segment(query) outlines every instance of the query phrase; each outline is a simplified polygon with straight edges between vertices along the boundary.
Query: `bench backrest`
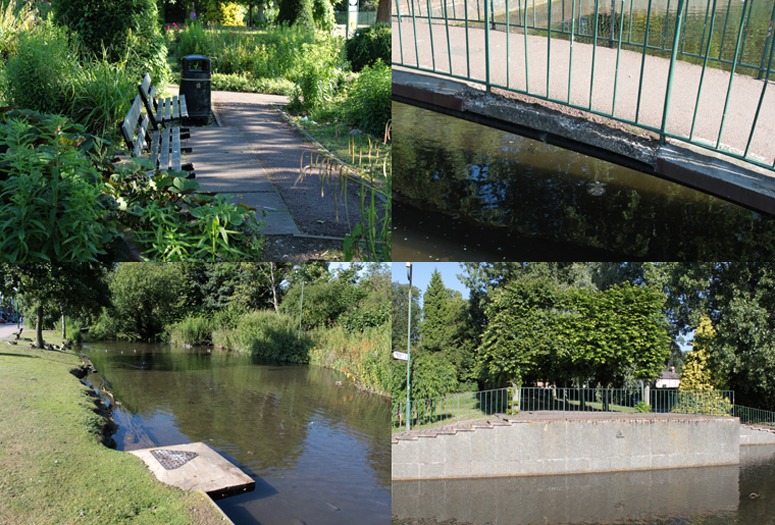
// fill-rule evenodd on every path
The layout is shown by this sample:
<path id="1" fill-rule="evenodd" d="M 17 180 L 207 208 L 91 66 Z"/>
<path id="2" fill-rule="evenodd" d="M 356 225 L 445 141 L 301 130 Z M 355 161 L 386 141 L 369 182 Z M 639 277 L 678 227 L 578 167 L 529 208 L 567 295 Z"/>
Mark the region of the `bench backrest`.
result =
<path id="1" fill-rule="evenodd" d="M 134 98 L 131 108 L 121 126 L 122 134 L 126 144 L 133 157 L 141 157 L 143 148 L 146 146 L 148 134 L 149 118 L 148 113 L 142 111 L 143 102 L 139 95 Z"/>
<path id="2" fill-rule="evenodd" d="M 142 81 L 138 86 L 139 93 L 147 113 L 150 117 L 150 121 L 154 129 L 158 129 L 159 124 L 156 118 L 157 103 L 155 95 L 156 95 L 156 88 L 151 83 L 151 78 L 149 73 L 145 73 Z"/>

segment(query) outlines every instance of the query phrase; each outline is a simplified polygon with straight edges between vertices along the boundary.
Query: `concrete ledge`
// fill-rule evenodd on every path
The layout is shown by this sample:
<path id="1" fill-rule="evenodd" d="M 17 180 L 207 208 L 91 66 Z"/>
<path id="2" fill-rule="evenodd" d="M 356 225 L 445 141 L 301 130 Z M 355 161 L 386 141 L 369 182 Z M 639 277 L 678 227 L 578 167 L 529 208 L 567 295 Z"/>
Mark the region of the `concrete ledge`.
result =
<path id="1" fill-rule="evenodd" d="M 681 142 L 668 140 L 667 144 L 660 145 L 655 134 L 617 121 L 558 104 L 527 96 L 495 89 L 489 94 L 480 86 L 427 74 L 394 68 L 392 76 L 394 100 L 454 116 L 551 144 L 679 183 L 763 213 L 775 215 L 775 172 L 698 147 Z M 395 129 L 401 134 L 401 123 L 396 123 Z"/>
<path id="2" fill-rule="evenodd" d="M 741 425 L 740 446 L 755 445 L 775 445 L 775 429 L 768 429 L 746 425 Z"/>

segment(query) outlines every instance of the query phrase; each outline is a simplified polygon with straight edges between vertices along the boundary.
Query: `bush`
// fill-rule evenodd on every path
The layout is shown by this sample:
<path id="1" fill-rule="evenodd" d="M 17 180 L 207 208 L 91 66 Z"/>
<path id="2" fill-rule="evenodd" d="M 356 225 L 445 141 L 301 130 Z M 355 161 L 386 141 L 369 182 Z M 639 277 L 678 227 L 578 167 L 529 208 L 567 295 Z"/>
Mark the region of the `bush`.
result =
<path id="1" fill-rule="evenodd" d="M 684 414 L 698 414 L 724 416 L 728 416 L 732 414 L 732 402 L 720 392 L 714 390 L 696 391 L 679 391 L 677 394 L 677 401 L 672 408 L 670 412 Z"/>
<path id="2" fill-rule="evenodd" d="M 651 411 L 651 406 L 647 403 L 643 401 L 641 401 L 636 404 L 634 408 L 635 408 L 636 412 L 643 413 L 650 413 Z"/>
<path id="3" fill-rule="evenodd" d="M 168 327 L 171 343 L 179 345 L 206 345 L 212 343 L 213 323 L 211 319 L 200 316 L 190 316 Z"/>
<path id="4" fill-rule="evenodd" d="M 3 8 L 4 2 L 0 2 L 0 65 L 11 56 L 15 54 L 18 37 L 22 33 L 30 30 L 34 26 L 35 20 L 35 11 L 32 6 L 32 0 L 9 0 Z"/>
<path id="5" fill-rule="evenodd" d="M 4 77 L 5 92 L 9 102 L 21 108 L 30 109 L 45 113 L 59 113 L 68 101 L 66 95 L 74 72 L 78 67 L 77 57 L 72 47 L 66 30 L 47 23 L 39 26 L 32 31 L 23 33 L 19 37 L 16 54 L 9 59 L 6 65 Z"/>
<path id="6" fill-rule="evenodd" d="M 158 12 L 155 0 L 54 0 L 52 4 L 55 20 L 78 34 L 84 56 L 102 56 L 105 52 L 109 60 L 115 62 L 127 61 L 127 73 L 132 77 L 138 77 L 146 71 L 150 72 L 157 83 L 165 83 L 168 76 L 168 69 L 166 63 L 166 48 L 158 23 Z"/>
<path id="7" fill-rule="evenodd" d="M 289 96 L 295 91 L 295 84 L 289 80 L 264 78 L 254 79 L 251 75 L 237 74 L 224 74 L 214 73 L 212 76 L 212 90 L 220 90 L 246 92 L 263 93 Z"/>
<path id="8" fill-rule="evenodd" d="M 333 97 L 339 77 L 340 67 L 342 63 L 338 41 L 334 38 L 329 38 L 313 44 L 303 44 L 299 52 L 294 69 L 289 77 L 298 85 L 298 90 L 294 95 L 291 104 L 294 109 L 312 112 L 323 108 Z"/>
<path id="9" fill-rule="evenodd" d="M 390 25 L 383 23 L 378 23 L 367 28 L 357 30 L 354 34 L 345 44 L 345 50 L 347 59 L 350 63 L 353 71 L 358 72 L 367 66 L 375 64 L 380 58 L 384 64 L 390 64 L 392 59 L 392 42 L 391 29 Z"/>
<path id="10" fill-rule="evenodd" d="M 312 341 L 306 335 L 298 336 L 298 327 L 297 322 L 293 317 L 266 310 L 253 312 L 245 315 L 241 318 L 232 334 L 228 334 L 229 348 L 266 360 L 299 363 L 305 363 L 309 361 L 309 350 Z"/>
<path id="11" fill-rule="evenodd" d="M 391 117 L 391 101 L 392 91 L 391 68 L 380 61 L 373 66 L 366 66 L 353 84 L 348 98 L 345 103 L 344 109 L 347 122 L 363 131 L 379 137 L 384 136 L 386 124 Z"/>
<path id="12" fill-rule="evenodd" d="M 59 262 L 81 262 L 94 261 L 107 253 L 106 249 L 118 236 L 117 228 L 111 223 L 109 210 L 102 198 L 102 182 L 90 159 L 82 148 L 84 141 L 95 140 L 83 133 L 83 128 L 69 122 L 63 117 L 55 115 L 43 115 L 28 111 L 9 111 L 0 120 L 0 156 L 4 161 L 0 166 L 0 251 L 4 260 L 11 262 L 30 262 L 55 260 Z"/>
<path id="13" fill-rule="evenodd" d="M 333 5 L 330 0 L 313 0 L 313 15 L 316 27 L 319 29 L 328 33 L 332 32 L 336 26 L 336 20 Z"/>

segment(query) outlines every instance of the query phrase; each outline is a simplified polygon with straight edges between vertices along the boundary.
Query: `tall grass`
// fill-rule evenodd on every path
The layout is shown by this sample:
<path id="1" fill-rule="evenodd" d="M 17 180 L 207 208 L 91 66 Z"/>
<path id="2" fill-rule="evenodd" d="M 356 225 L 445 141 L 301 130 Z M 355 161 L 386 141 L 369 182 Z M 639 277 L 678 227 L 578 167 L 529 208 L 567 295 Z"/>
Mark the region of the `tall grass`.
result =
<path id="1" fill-rule="evenodd" d="M 363 332 L 349 332 L 340 326 L 327 329 L 318 329 L 312 334 L 316 342 L 309 353 L 310 363 L 339 370 L 360 387 L 381 394 L 389 394 L 392 374 L 391 367 L 391 334 L 390 323 L 386 323 L 379 327 L 368 329 Z"/>
<path id="2" fill-rule="evenodd" d="M 284 314 L 279 314 L 269 310 L 249 312 L 240 317 L 236 324 L 235 328 L 226 328 L 216 329 L 212 335 L 212 342 L 217 347 L 251 355 L 257 358 L 266 360 L 296 363 L 305 363 L 309 361 L 309 349 L 313 341 L 303 333 L 299 335 L 297 331 L 298 325 L 295 318 Z"/>
<path id="3" fill-rule="evenodd" d="M 178 345 L 206 345 L 212 343 L 213 323 L 211 319 L 203 316 L 189 316 L 167 328 L 170 336 L 170 343 Z"/>

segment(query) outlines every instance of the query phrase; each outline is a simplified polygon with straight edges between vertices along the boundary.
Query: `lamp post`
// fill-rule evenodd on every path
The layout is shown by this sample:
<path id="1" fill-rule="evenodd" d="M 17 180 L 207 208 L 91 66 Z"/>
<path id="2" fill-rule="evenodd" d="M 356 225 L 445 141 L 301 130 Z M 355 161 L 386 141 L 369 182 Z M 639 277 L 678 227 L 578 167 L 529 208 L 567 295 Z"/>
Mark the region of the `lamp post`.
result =
<path id="1" fill-rule="evenodd" d="M 411 356 L 411 319 L 412 297 L 412 262 L 406 262 L 407 276 L 409 281 L 408 302 L 408 318 L 407 341 L 407 392 L 406 415 L 406 423 L 407 431 L 410 431 L 410 392 Z"/>
<path id="2" fill-rule="evenodd" d="M 302 283 L 301 292 L 300 307 L 299 320 L 299 324 L 297 338 L 301 339 L 300 338 L 301 334 L 303 311 L 304 287 L 304 277 L 303 266 L 297 266 L 293 267 L 300 272 L 301 276 L 301 285 Z"/>

